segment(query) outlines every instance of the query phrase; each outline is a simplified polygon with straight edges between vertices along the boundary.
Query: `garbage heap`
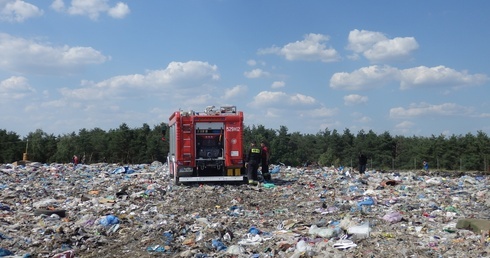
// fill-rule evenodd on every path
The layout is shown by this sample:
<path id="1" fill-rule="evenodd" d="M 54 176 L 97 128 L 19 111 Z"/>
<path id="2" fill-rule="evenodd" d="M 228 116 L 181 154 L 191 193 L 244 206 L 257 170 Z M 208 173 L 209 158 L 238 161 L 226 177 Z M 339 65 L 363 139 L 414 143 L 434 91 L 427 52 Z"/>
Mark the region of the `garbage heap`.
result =
<path id="1" fill-rule="evenodd" d="M 169 179 L 167 166 L 157 161 L 151 164 L 125 165 L 104 163 L 87 165 L 29 163 L 24 165 L 6 164 L 0 165 L 0 257 L 153 257 L 157 256 L 176 257 L 420 257 L 490 257 L 488 233 L 490 226 L 488 176 L 460 172 L 425 174 L 418 171 L 400 171 L 390 172 L 368 171 L 364 176 L 345 168 L 324 167 L 308 168 L 275 167 L 271 181 L 252 186 L 245 184 L 200 184 L 176 185 Z"/>

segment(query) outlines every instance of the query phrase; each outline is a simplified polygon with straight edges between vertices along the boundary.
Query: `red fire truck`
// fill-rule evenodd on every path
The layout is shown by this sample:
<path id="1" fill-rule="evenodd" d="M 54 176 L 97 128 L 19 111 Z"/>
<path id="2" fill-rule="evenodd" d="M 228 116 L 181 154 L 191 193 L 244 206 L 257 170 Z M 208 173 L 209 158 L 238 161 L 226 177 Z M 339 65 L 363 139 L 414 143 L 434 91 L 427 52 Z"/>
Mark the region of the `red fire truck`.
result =
<path id="1" fill-rule="evenodd" d="M 214 181 L 245 181 L 245 173 L 243 159 L 243 111 L 236 111 L 236 106 L 223 106 L 217 111 L 214 106 L 208 106 L 204 112 L 186 111 L 177 111 L 172 114 L 169 119 L 169 153 L 167 159 L 169 167 L 169 172 L 175 183 Z"/>

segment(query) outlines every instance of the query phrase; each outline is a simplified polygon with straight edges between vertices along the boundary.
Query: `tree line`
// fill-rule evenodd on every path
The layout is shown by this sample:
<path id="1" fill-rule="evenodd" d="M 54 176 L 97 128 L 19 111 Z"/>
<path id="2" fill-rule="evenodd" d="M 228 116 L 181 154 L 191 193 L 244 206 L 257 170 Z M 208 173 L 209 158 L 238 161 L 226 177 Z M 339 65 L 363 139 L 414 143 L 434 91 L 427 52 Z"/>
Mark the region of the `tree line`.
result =
<path id="1" fill-rule="evenodd" d="M 323 166 L 357 166 L 357 158 L 361 152 L 368 156 L 368 168 L 383 170 L 395 170 L 421 169 L 423 160 L 429 162 L 431 170 L 461 170 L 488 171 L 490 167 L 490 137 L 480 130 L 476 134 L 456 135 L 447 136 L 443 135 L 426 137 L 416 136 L 411 137 L 392 135 L 388 132 L 377 134 L 371 130 L 367 131 L 361 130 L 354 134 L 347 128 L 342 132 L 326 129 L 315 134 L 303 134 L 299 132 L 289 132 L 287 127 L 281 125 L 279 129 L 268 129 L 261 125 L 244 127 L 243 137 L 245 149 L 250 141 L 264 141 L 271 149 L 271 164 L 283 164 L 297 167 L 312 164 Z M 124 123 L 117 128 L 106 131 L 99 128 L 81 130 L 67 134 L 55 136 L 38 129 L 21 139 L 17 133 L 0 129 L 0 163 L 10 163 L 22 159 L 25 152 L 28 156 L 28 160 L 46 163 L 70 163 L 74 154 L 87 163 L 105 162 L 109 163 L 142 164 L 158 161 L 165 162 L 169 148 L 168 141 L 162 141 L 162 137 L 168 137 L 165 123 L 150 127 L 147 123 L 138 128 L 130 128 Z"/>
<path id="2" fill-rule="evenodd" d="M 168 150 L 168 143 L 161 140 L 162 136 L 162 128 L 166 127 L 165 123 L 151 128 L 148 124 L 144 124 L 139 128 L 130 128 L 125 122 L 118 127 L 120 128 L 105 131 L 99 128 L 90 129 L 82 129 L 77 133 L 73 132 L 68 134 L 60 135 L 49 134 L 40 129 L 30 133 L 22 139 L 15 133 L 4 130 L 0 130 L 0 163 L 6 163 L 21 160 L 26 152 L 29 161 L 35 161 L 43 163 L 67 163 L 71 162 L 74 155 L 76 155 L 87 164 L 103 162 L 112 163 L 139 164 L 150 163 L 154 161 L 165 161 Z"/>

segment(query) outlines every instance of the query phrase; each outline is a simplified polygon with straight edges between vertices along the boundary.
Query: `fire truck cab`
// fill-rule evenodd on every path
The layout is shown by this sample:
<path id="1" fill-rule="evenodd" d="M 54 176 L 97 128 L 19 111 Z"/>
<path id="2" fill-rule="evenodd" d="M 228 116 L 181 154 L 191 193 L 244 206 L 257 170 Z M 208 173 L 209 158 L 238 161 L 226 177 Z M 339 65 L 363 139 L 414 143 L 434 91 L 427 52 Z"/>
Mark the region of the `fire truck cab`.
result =
<path id="1" fill-rule="evenodd" d="M 228 181 L 245 181 L 245 174 L 243 158 L 243 111 L 236 111 L 236 106 L 223 106 L 217 111 L 214 106 L 208 106 L 204 112 L 186 111 L 177 111 L 172 114 L 169 119 L 169 153 L 167 159 L 169 167 L 169 172 L 175 183 L 195 182 Z"/>

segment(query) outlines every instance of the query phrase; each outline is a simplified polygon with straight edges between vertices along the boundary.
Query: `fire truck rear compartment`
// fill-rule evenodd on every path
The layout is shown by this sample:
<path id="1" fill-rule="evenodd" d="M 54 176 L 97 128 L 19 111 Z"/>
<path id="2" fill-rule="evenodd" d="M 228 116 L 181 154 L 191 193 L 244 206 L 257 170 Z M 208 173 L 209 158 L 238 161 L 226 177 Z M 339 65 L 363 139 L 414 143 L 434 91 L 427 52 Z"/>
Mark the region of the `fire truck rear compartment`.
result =
<path id="1" fill-rule="evenodd" d="M 175 113 L 171 116 L 169 125 L 170 131 L 170 149 L 168 161 L 172 163 L 170 173 L 176 182 L 222 181 L 244 181 L 244 176 L 243 161 L 241 152 L 242 146 L 243 113 L 240 112 L 236 113 L 235 107 L 229 107 L 217 112 L 208 108 L 204 114 L 195 112 L 185 112 Z"/>
<path id="2" fill-rule="evenodd" d="M 223 152 L 223 131 L 224 123 L 196 123 L 196 135 L 195 133 L 196 150 L 195 154 L 196 158 L 196 172 L 194 176 L 225 176 L 224 169 L 225 166 Z"/>

